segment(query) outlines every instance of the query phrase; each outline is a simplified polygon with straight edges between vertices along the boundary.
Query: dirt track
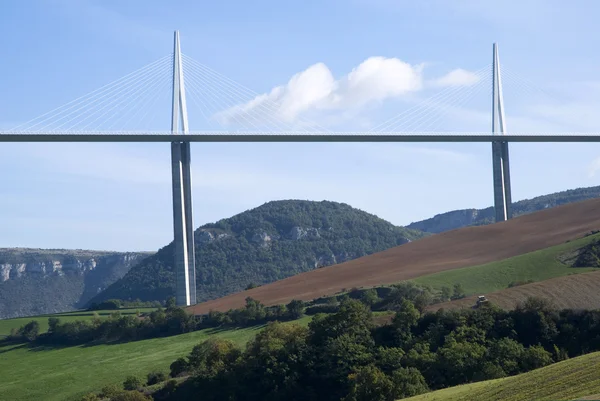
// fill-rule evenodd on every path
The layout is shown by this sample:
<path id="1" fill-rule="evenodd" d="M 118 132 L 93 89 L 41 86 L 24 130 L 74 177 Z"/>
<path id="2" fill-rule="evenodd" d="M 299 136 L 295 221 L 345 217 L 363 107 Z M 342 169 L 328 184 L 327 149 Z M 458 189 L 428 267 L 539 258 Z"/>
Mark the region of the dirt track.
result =
<path id="1" fill-rule="evenodd" d="M 199 304 L 189 308 L 193 313 L 202 314 L 214 310 L 224 311 L 243 306 L 246 298 L 250 296 L 268 305 L 287 303 L 293 299 L 309 300 L 334 294 L 344 289 L 390 284 L 424 275 L 457 268 L 467 267 L 504 259 L 563 243 L 568 240 L 577 238 L 592 230 L 600 229 L 600 198 L 557 207 L 526 215 L 501 223 L 478 227 L 468 227 L 439 234 L 352 261 L 304 273 L 263 286 Z"/>
<path id="2" fill-rule="evenodd" d="M 586 273 L 565 276 L 497 291 L 485 295 L 491 302 L 506 310 L 513 309 L 520 302 L 525 301 L 530 295 L 551 300 L 558 309 L 600 309 L 600 271 L 596 272 Z M 428 310 L 467 308 L 471 307 L 476 303 L 477 295 L 462 299 L 429 306 Z"/>

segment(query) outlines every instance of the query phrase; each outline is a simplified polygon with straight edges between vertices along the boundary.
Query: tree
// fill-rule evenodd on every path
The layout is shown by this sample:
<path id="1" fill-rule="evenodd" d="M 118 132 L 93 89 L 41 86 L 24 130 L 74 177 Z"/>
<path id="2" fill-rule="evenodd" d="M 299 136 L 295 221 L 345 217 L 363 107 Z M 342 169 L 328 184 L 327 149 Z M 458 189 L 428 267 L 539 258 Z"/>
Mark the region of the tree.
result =
<path id="1" fill-rule="evenodd" d="M 111 401 L 151 401 L 151 398 L 143 394 L 138 391 L 125 391 L 111 398 Z"/>
<path id="2" fill-rule="evenodd" d="M 172 309 L 176 307 L 176 301 L 175 297 L 169 297 L 166 301 L 166 309 Z"/>
<path id="3" fill-rule="evenodd" d="M 429 388 L 423 376 L 419 370 L 410 366 L 409 368 L 400 368 L 394 371 L 391 376 L 391 380 L 393 388 L 392 395 L 394 400 L 418 395 L 429 391 Z"/>
<path id="4" fill-rule="evenodd" d="M 543 346 L 535 345 L 527 348 L 523 354 L 523 358 L 521 360 L 522 367 L 524 371 L 528 371 L 546 366 L 553 362 L 551 354 L 542 347 Z"/>
<path id="5" fill-rule="evenodd" d="M 111 384 L 109 385 L 105 385 L 101 390 L 100 395 L 101 393 L 101 398 L 107 398 L 112 399 L 124 391 L 121 387 L 115 384 Z"/>
<path id="6" fill-rule="evenodd" d="M 349 394 L 342 401 L 393 401 L 394 399 L 392 395 L 393 391 L 393 383 L 383 372 L 373 365 L 369 365 L 358 369 L 357 372 L 350 375 L 351 386 Z"/>
<path id="7" fill-rule="evenodd" d="M 160 371 L 152 371 L 154 372 L 150 372 L 147 376 L 147 385 L 153 385 L 164 381 L 167 379 L 167 375 L 164 372 Z"/>
<path id="8" fill-rule="evenodd" d="M 363 292 L 361 297 L 361 301 L 366 305 L 370 307 L 380 301 L 380 299 L 377 293 L 377 289 L 372 288 Z"/>
<path id="9" fill-rule="evenodd" d="M 55 332 L 57 327 L 60 323 L 60 319 L 56 317 L 50 317 L 48 320 L 48 324 L 49 328 L 48 329 L 48 333 L 52 333 L 51 334 Z"/>
<path id="10" fill-rule="evenodd" d="M 416 326 L 420 316 L 420 312 L 416 309 L 414 304 L 405 298 L 401 303 L 398 311 L 395 315 L 392 321 L 392 325 L 395 327 L 399 344 L 404 344 L 410 341 L 412 337 L 411 332 L 412 328 Z"/>
<path id="11" fill-rule="evenodd" d="M 250 290 L 254 288 L 255 288 L 259 287 L 255 284 L 251 282 L 251 283 L 248 284 L 245 288 L 245 290 Z"/>
<path id="12" fill-rule="evenodd" d="M 170 365 L 170 376 L 172 377 L 176 377 L 183 373 L 189 369 L 189 365 L 185 358 L 181 357 L 176 360 Z"/>
<path id="13" fill-rule="evenodd" d="M 233 341 L 213 337 L 195 346 L 188 357 L 188 368 L 201 375 L 212 377 L 233 364 L 237 359 L 241 352 Z"/>
<path id="14" fill-rule="evenodd" d="M 39 322 L 35 320 L 33 320 L 25 325 L 22 329 L 22 335 L 26 340 L 31 342 L 36 340 L 39 334 Z"/>
<path id="15" fill-rule="evenodd" d="M 453 287 L 453 294 L 451 298 L 453 300 L 464 298 L 466 295 L 464 290 L 461 284 L 460 283 L 456 283 Z"/>
<path id="16" fill-rule="evenodd" d="M 497 365 L 501 367 L 506 374 L 511 375 L 519 373 L 520 369 L 519 363 L 522 360 L 525 349 L 523 345 L 514 340 L 507 338 L 502 338 L 492 343 L 488 349 L 489 359 Z"/>
<path id="17" fill-rule="evenodd" d="M 136 390 L 144 385 L 143 381 L 139 378 L 135 376 L 128 376 L 124 382 L 123 383 L 123 388 L 126 390 Z"/>
<path id="18" fill-rule="evenodd" d="M 441 288 L 440 299 L 442 302 L 448 301 L 451 299 L 452 293 L 451 289 L 449 287 L 445 286 L 444 286 Z"/>

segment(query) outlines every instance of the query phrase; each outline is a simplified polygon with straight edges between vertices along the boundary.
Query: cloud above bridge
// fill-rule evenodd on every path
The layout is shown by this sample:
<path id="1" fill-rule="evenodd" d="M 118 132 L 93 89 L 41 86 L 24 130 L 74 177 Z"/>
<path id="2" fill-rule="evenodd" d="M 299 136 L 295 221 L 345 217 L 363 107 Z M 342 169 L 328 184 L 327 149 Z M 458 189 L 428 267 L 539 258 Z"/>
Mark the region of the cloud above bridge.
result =
<path id="1" fill-rule="evenodd" d="M 386 100 L 405 96 L 422 91 L 426 87 L 470 86 L 478 82 L 480 77 L 472 72 L 462 69 L 456 69 L 439 78 L 426 80 L 424 76 L 424 64 L 412 65 L 397 58 L 369 57 L 347 74 L 336 80 L 330 69 L 323 63 L 317 63 L 296 74 L 285 84 L 274 87 L 270 92 L 257 96 L 248 102 L 223 111 L 216 116 L 221 123 L 226 124 L 238 116 L 251 113 L 262 108 L 268 108 L 277 114 L 277 118 L 288 123 L 295 123 L 301 116 L 311 112 L 340 112 L 357 111 L 369 105 L 379 105 Z"/>

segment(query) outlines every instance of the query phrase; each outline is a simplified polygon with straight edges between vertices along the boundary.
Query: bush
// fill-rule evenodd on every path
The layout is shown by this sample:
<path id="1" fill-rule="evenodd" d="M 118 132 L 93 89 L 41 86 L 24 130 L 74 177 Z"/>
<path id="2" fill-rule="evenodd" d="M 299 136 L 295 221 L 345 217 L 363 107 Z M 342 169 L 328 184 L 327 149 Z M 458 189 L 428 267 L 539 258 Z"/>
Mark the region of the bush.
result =
<path id="1" fill-rule="evenodd" d="M 336 305 L 328 304 L 321 304 L 319 305 L 314 305 L 307 308 L 306 309 L 305 314 L 310 316 L 311 315 L 315 315 L 319 313 L 335 313 L 339 311 L 339 305 L 335 304 Z"/>
<path id="2" fill-rule="evenodd" d="M 189 366 L 187 361 L 182 357 L 181 357 L 176 360 L 170 365 L 170 376 L 173 377 L 177 377 L 188 370 Z"/>
<path id="3" fill-rule="evenodd" d="M 26 340 L 31 342 L 36 340 L 39 334 L 39 322 L 34 320 L 28 323 L 18 330 L 18 334 L 22 338 Z"/>
<path id="4" fill-rule="evenodd" d="M 124 390 L 119 386 L 114 384 L 110 384 L 103 387 L 100 394 L 102 399 L 103 398 L 109 398 L 111 399 L 124 392 Z"/>
<path id="5" fill-rule="evenodd" d="M 116 396 L 111 398 L 111 401 L 149 401 L 152 399 L 151 398 L 137 391 L 124 391 Z"/>
<path id="6" fill-rule="evenodd" d="M 126 378 L 126 379 L 123 383 L 123 388 L 126 390 L 136 390 L 144 385 L 143 381 L 139 378 L 135 376 L 130 376 Z"/>
<path id="7" fill-rule="evenodd" d="M 99 303 L 95 303 L 91 304 L 88 310 L 92 311 L 95 310 L 116 310 L 120 309 L 121 305 L 121 301 L 116 299 L 112 299 Z"/>
<path id="8" fill-rule="evenodd" d="M 81 401 L 100 401 L 100 398 L 94 393 L 90 393 L 85 395 L 81 398 Z"/>
<path id="9" fill-rule="evenodd" d="M 167 375 L 164 372 L 160 371 L 152 371 L 154 372 L 150 372 L 147 376 L 147 385 L 153 385 L 164 381 L 167 379 Z"/>

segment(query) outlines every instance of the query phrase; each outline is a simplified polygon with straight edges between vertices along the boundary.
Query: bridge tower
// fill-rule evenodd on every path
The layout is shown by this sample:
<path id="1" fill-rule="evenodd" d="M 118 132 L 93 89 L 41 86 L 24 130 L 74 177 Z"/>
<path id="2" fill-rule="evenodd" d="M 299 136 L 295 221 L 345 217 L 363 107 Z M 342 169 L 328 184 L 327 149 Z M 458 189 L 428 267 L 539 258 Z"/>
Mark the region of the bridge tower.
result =
<path id="1" fill-rule="evenodd" d="M 512 206 L 510 177 L 508 141 L 497 140 L 492 142 L 493 179 L 494 197 L 495 221 L 498 222 L 505 221 L 512 218 Z M 493 44 L 493 86 L 492 95 L 493 99 L 492 104 L 492 135 L 496 135 L 500 136 L 505 134 L 506 128 L 503 97 L 499 58 L 498 51 L 498 47 L 496 43 Z"/>
<path id="2" fill-rule="evenodd" d="M 183 306 L 196 304 L 195 258 L 194 231 L 192 209 L 192 181 L 190 165 L 191 161 L 190 142 L 172 142 L 171 147 L 174 230 L 174 251 L 175 259 L 174 264 L 176 276 L 176 304 Z M 188 134 L 188 123 L 185 91 L 180 44 L 179 32 L 175 30 L 174 39 L 173 66 L 173 87 L 171 134 Z"/>

